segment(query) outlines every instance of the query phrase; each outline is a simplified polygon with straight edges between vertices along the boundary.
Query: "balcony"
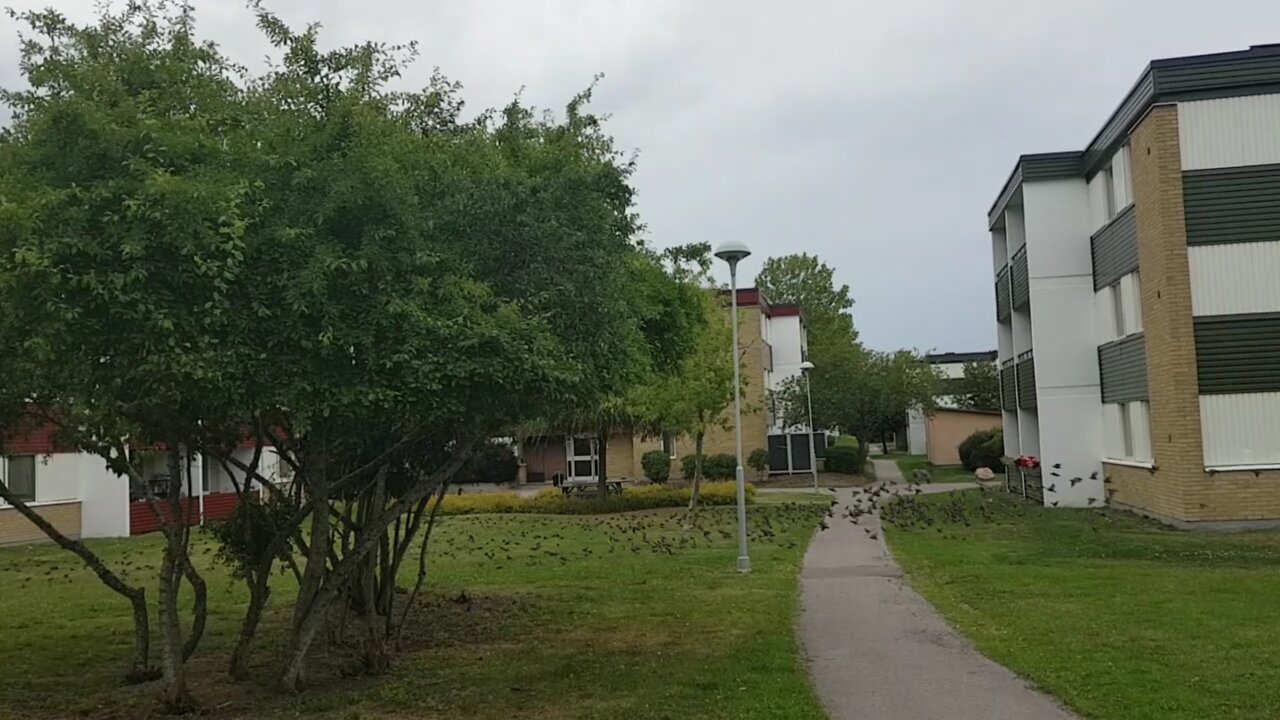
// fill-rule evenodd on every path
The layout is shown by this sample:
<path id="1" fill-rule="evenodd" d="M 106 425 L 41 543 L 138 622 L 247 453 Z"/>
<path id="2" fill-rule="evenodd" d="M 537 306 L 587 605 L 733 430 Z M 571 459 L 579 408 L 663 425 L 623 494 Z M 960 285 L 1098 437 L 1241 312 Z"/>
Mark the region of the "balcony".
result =
<path id="1" fill-rule="evenodd" d="M 1002 323 L 1011 321 L 1012 303 L 1010 268 L 1007 264 L 997 274 L 995 283 L 997 320 Z"/>
<path id="2" fill-rule="evenodd" d="M 1037 400 L 1034 361 L 1032 350 L 1018 355 L 1015 372 L 1018 397 L 1018 408 L 1025 410 L 1035 410 L 1037 406 Z"/>
<path id="3" fill-rule="evenodd" d="M 1012 262 L 1011 290 L 1012 300 L 1012 309 L 1017 310 L 1024 310 L 1029 308 L 1029 281 L 1026 248 L 1025 244 L 1014 256 Z"/>
<path id="4" fill-rule="evenodd" d="M 1011 359 L 1003 362 L 1000 372 L 1001 402 L 1003 410 L 1012 412 L 1017 410 L 1017 385 L 1015 362 Z"/>

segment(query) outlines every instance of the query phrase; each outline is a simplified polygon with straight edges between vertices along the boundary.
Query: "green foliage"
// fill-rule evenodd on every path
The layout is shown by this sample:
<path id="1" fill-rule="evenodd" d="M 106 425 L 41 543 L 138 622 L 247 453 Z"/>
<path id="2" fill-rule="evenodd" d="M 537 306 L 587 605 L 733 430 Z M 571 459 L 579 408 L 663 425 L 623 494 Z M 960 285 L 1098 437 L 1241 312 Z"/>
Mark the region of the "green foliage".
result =
<path id="1" fill-rule="evenodd" d="M 810 350 L 818 367 L 823 354 L 821 347 L 827 344 L 850 345 L 858 340 L 849 312 L 854 303 L 848 285 L 835 286 L 834 269 L 824 263 L 815 255 L 805 253 L 767 259 L 755 280 L 756 286 L 772 302 L 797 304 L 803 309 L 809 331 Z"/>
<path id="2" fill-rule="evenodd" d="M 559 490 L 548 489 L 533 497 L 525 497 L 513 492 L 488 492 L 446 496 L 440 512 L 445 515 L 504 513 L 567 514 L 600 514 L 687 506 L 692 492 L 690 487 L 674 487 L 662 485 L 627 487 L 621 495 L 610 495 L 601 502 L 598 498 L 588 497 L 564 496 Z M 706 505 L 732 505 L 736 503 L 736 482 L 711 482 L 703 485 L 700 492 L 700 503 Z M 747 484 L 747 495 L 749 502 L 755 498 L 755 487 Z"/>
<path id="3" fill-rule="evenodd" d="M 954 387 L 950 392 L 957 397 L 959 406 L 968 409 L 994 410 L 1000 408 L 1000 381 L 999 370 L 994 362 L 971 362 L 964 364 L 963 377 L 954 380 Z"/>
<path id="4" fill-rule="evenodd" d="M 838 430 L 868 440 L 905 426 L 908 409 L 914 407 L 932 408 L 939 378 L 935 369 L 912 351 L 889 353 L 872 351 L 853 344 L 842 349 L 828 348 L 827 360 L 811 371 L 813 419 L 817 426 Z M 797 425 L 806 424 L 808 409 L 804 380 L 791 377 L 771 396 L 784 423 Z M 869 449 L 865 441 L 860 446 L 864 460 Z"/>
<path id="5" fill-rule="evenodd" d="M 746 462 L 748 467 L 754 471 L 758 480 L 763 480 L 767 475 L 769 468 L 769 458 L 768 451 L 763 448 L 757 448 L 748 455 Z"/>
<path id="6" fill-rule="evenodd" d="M 1001 463 L 1004 456 L 1003 435 L 1001 427 L 992 429 L 975 431 L 958 445 L 958 453 L 964 468 L 970 472 L 982 467 L 986 467 L 998 471 L 1002 470 Z"/>
<path id="7" fill-rule="evenodd" d="M 287 519 L 296 511 L 296 504 L 275 494 L 263 499 L 251 496 L 238 505 L 230 516 L 223 520 L 205 526 L 206 531 L 217 540 L 216 558 L 231 569 L 232 576 L 241 579 L 247 576 L 249 569 L 257 566 L 263 559 L 271 540 L 279 529 L 287 526 Z M 293 550 L 292 543 L 286 543 L 276 559 L 284 560 Z"/>
<path id="8" fill-rule="evenodd" d="M 645 477 L 652 482 L 659 484 L 667 482 L 670 476 L 671 460 L 667 453 L 661 450 L 649 450 L 642 455 L 641 464 Z"/>
<path id="9" fill-rule="evenodd" d="M 824 466 L 826 471 L 844 474 L 861 474 L 864 456 L 857 445 L 841 444 L 837 443 L 827 449 Z"/>
<path id="10" fill-rule="evenodd" d="M 861 446 L 860 445 L 858 438 L 852 435 L 838 435 L 832 444 L 837 446 L 857 448 Z"/>
<path id="11" fill-rule="evenodd" d="M 455 483 L 479 483 L 514 484 L 518 480 L 519 460 L 509 446 L 500 442 L 487 442 L 481 444 L 465 462 L 454 477 Z"/>
<path id="12" fill-rule="evenodd" d="M 735 456 L 727 453 L 702 456 L 702 476 L 711 480 L 720 480 L 735 479 L 737 463 Z M 696 473 L 697 455 L 687 455 L 681 458 L 681 466 L 683 477 L 687 480 L 693 479 Z"/>

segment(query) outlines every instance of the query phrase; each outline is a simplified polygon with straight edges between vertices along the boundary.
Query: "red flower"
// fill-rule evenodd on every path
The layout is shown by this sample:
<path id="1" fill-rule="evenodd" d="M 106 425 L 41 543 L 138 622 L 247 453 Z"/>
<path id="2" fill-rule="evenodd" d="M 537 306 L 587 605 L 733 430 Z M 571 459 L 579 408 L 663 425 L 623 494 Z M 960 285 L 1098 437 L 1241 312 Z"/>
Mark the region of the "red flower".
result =
<path id="1" fill-rule="evenodd" d="M 1040 460 L 1037 456 L 1021 455 L 1015 461 L 1015 465 L 1019 467 L 1031 469 L 1040 467 Z"/>

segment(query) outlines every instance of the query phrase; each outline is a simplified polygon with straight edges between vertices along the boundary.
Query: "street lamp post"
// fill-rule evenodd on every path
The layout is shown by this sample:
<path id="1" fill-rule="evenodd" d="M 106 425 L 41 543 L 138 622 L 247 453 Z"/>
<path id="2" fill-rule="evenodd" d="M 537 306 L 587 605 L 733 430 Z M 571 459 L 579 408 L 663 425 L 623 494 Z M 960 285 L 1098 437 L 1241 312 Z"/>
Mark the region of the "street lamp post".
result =
<path id="1" fill-rule="evenodd" d="M 740 573 L 750 573 L 751 567 L 747 542 L 745 479 L 743 460 L 741 419 L 739 330 L 737 300 L 736 271 L 739 262 L 750 255 L 750 251 L 743 242 L 729 241 L 720 245 L 715 251 L 715 256 L 728 264 L 730 272 L 731 315 L 735 426 L 736 460 L 736 478 L 739 554 L 737 566 Z"/>
<path id="2" fill-rule="evenodd" d="M 818 492 L 818 477 L 816 465 L 816 450 L 814 444 L 814 432 L 811 391 L 811 372 L 815 366 L 809 361 L 805 361 L 800 364 L 800 369 L 805 376 L 806 394 L 808 414 L 808 425 L 809 437 L 808 442 L 814 493 Z"/>

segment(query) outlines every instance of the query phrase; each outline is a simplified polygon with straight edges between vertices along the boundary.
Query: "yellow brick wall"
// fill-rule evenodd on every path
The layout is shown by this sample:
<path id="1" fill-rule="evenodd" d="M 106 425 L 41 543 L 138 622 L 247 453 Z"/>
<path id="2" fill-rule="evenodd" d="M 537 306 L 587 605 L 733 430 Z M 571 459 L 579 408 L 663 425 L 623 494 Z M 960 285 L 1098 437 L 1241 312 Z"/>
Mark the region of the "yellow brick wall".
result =
<path id="1" fill-rule="evenodd" d="M 34 525 L 13 508 L 2 508 L 0 512 L 0 546 L 35 542 L 47 540 L 47 536 Z M 81 531 L 81 507 L 78 501 L 46 505 L 35 507 L 39 514 L 66 536 L 79 539 Z"/>
<path id="2" fill-rule="evenodd" d="M 1177 109 L 1173 105 L 1154 108 L 1131 134 L 1130 142 L 1141 283 L 1141 303 L 1146 346 L 1153 470 L 1106 464 L 1110 502 L 1178 521 L 1220 521 L 1280 518 L 1280 472 L 1207 474 L 1204 470 L 1202 436 L 1182 182 Z"/>
<path id="3" fill-rule="evenodd" d="M 765 357 L 768 350 L 761 335 L 761 310 L 757 307 L 740 307 L 739 344 L 742 355 L 741 375 L 744 381 L 742 398 L 743 448 L 744 458 L 757 448 L 765 448 L 767 444 L 768 425 L 766 412 Z M 735 437 L 733 423 L 733 406 L 731 402 L 722 417 L 724 427 L 713 427 L 704 439 L 704 454 L 735 453 Z M 693 453 L 690 439 L 688 452 Z"/>

